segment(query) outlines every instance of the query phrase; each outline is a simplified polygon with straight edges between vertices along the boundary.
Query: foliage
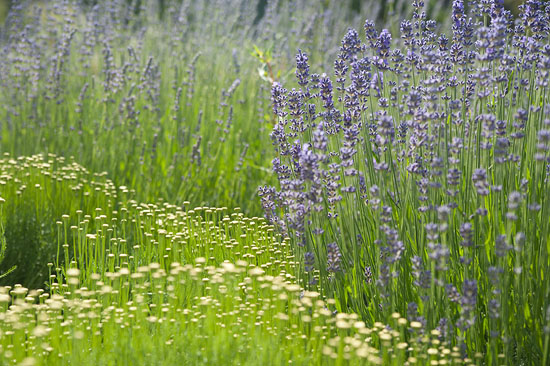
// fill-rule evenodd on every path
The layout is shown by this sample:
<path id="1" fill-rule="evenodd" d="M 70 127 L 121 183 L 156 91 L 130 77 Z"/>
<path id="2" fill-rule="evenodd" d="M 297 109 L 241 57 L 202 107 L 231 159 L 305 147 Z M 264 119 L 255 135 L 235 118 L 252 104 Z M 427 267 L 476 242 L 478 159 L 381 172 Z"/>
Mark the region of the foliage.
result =
<path id="1" fill-rule="evenodd" d="M 5 201 L 2 205 L 2 215 L 0 224 L 3 229 L 3 236 L 7 246 L 3 263 L 4 273 L 2 280 L 4 284 L 17 283 L 34 288 L 43 287 L 47 277 L 47 263 L 59 258 L 59 250 L 56 245 L 57 237 L 57 222 L 61 222 L 63 215 L 78 209 L 84 215 L 93 213 L 97 207 L 113 208 L 119 194 L 124 197 L 133 195 L 123 187 L 117 189 L 104 174 L 93 174 L 73 161 L 52 155 L 48 156 L 39 155 L 28 157 L 13 158 L 6 154 L 0 161 L 0 195 Z"/>
<path id="2" fill-rule="evenodd" d="M 15 1 L 0 28 L 0 192 L 0 281 L 0 364 L 43 365 L 182 364 L 421 365 L 547 365 L 550 361 L 550 316 L 548 180 L 550 169 L 550 108 L 548 102 L 550 8 L 546 2 L 528 0 L 513 17 L 503 1 L 371 1 L 260 0 L 256 1 L 128 0 L 84 1 Z"/>
<path id="3" fill-rule="evenodd" d="M 297 88 L 287 89 L 277 82 L 272 89 L 273 110 L 278 120 L 272 132 L 277 157 L 273 161 L 273 170 L 278 176 L 278 187 L 262 186 L 259 191 L 268 219 L 290 238 L 302 263 L 301 284 L 336 299 L 339 311 L 354 311 L 371 322 L 387 320 L 395 310 L 421 322 L 427 330 L 438 329 L 448 344 L 463 344 L 470 356 L 481 353 L 486 364 L 496 364 L 501 358 L 512 364 L 546 364 L 549 359 L 550 283 L 546 274 L 550 271 L 548 206 L 550 161 L 550 111 L 548 87 L 550 60 L 548 4 L 528 0 L 515 24 L 500 2 L 470 2 L 468 12 L 461 0 L 453 3 L 451 31 L 438 33 L 435 21 L 427 19 L 421 1 L 415 1 L 412 18 L 401 22 L 401 31 L 395 43 L 389 30 L 378 31 L 368 19 L 363 26 L 364 41 L 354 29 L 349 29 L 342 41 L 339 54 L 334 63 L 334 78 L 310 70 L 307 54 L 299 51 L 296 57 Z"/>
<path id="4" fill-rule="evenodd" d="M 124 364 L 154 365 L 231 363 L 244 365 L 287 364 L 290 359 L 297 365 L 325 364 L 375 365 L 382 364 L 402 365 L 407 359 L 410 365 L 421 365 L 428 361 L 446 360 L 451 364 L 463 364 L 460 352 L 440 345 L 436 334 L 422 335 L 419 323 L 410 323 L 398 314 L 393 315 L 390 328 L 380 323 L 367 327 L 356 314 L 334 313 L 334 300 L 322 298 L 318 292 L 304 291 L 294 282 L 295 263 L 288 240 L 282 240 L 262 218 L 247 218 L 238 211 L 203 207 L 186 210 L 165 203 L 141 204 L 132 201 L 115 212 L 99 211 L 91 218 L 73 214 L 63 220 L 59 245 L 75 259 L 52 271 L 49 292 L 30 290 L 20 286 L 0 288 L 2 362 L 38 365 L 76 364 L 81 365 Z M 70 224 L 75 235 L 69 240 L 63 233 Z M 92 220 L 99 222 L 95 229 L 89 228 Z"/>

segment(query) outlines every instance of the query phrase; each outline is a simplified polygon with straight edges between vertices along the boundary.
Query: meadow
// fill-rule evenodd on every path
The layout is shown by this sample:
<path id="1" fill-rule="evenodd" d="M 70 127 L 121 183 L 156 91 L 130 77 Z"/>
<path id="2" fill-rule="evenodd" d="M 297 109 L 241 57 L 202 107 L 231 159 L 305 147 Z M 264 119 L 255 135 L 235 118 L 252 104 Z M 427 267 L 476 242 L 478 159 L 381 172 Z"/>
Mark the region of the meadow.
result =
<path id="1" fill-rule="evenodd" d="M 0 365 L 517 365 L 550 365 L 550 245 L 549 240 L 550 109 L 548 88 L 550 69 L 550 4 L 528 0 L 515 9 L 499 0 L 437 2 L 433 1 L 346 2 L 297 0 L 249 1 L 132 0 L 86 1 L 12 1 L 0 31 Z"/>

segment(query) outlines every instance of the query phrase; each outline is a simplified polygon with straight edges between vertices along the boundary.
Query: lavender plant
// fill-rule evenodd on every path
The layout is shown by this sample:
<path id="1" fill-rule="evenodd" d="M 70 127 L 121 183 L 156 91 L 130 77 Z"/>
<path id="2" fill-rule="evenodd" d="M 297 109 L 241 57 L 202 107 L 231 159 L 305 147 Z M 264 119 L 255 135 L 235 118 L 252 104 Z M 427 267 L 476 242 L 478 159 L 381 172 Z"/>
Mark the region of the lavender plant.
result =
<path id="1" fill-rule="evenodd" d="M 423 0 L 414 0 L 412 18 L 402 21 L 399 33 L 379 28 L 371 21 L 364 22 L 363 36 L 351 27 L 344 36 L 331 73 L 318 74 L 309 65 L 309 55 L 299 49 L 296 58 L 297 83 L 287 87 L 275 82 L 272 88 L 272 108 L 277 120 L 271 134 L 275 155 L 272 163 L 279 185 L 258 188 L 267 219 L 288 235 L 302 264 L 300 282 L 304 287 L 335 297 L 338 311 L 356 311 L 369 323 L 387 320 L 395 310 L 421 323 L 425 333 L 437 329 L 444 344 L 461 346 L 464 356 L 479 358 L 480 364 L 547 364 L 550 360 L 549 330 L 550 286 L 546 273 L 550 270 L 548 204 L 550 107 L 548 103 L 549 9 L 545 2 L 528 0 L 520 7 L 521 15 L 515 20 L 500 1 L 453 1 L 450 32 L 440 30 L 437 23 L 427 17 Z"/>
<path id="2" fill-rule="evenodd" d="M 15 156 L 48 153 L 74 158 L 95 173 L 108 171 L 115 184 L 133 188 L 142 200 L 155 200 L 159 197 L 178 203 L 188 200 L 196 205 L 208 204 L 241 208 L 259 215 L 261 208 L 255 197 L 256 182 L 269 180 L 269 136 L 261 131 L 271 129 L 272 118 L 266 112 L 269 108 L 265 82 L 256 71 L 260 65 L 250 54 L 255 43 L 263 49 L 272 48 L 272 66 L 280 81 L 286 78 L 284 71 L 291 65 L 294 47 L 304 47 L 314 53 L 332 53 L 331 40 L 344 26 L 345 10 L 335 5 L 328 7 L 317 2 L 272 1 L 261 21 L 255 23 L 255 8 L 246 1 L 217 2 L 163 1 L 164 17 L 160 18 L 158 0 L 138 1 L 114 0 L 98 2 L 93 6 L 78 2 L 56 0 L 45 2 L 21 1 L 13 4 L 6 20 L 0 27 L 0 82 L 1 120 L 0 149 Z M 282 38 L 280 29 L 288 30 Z"/>
<path id="3" fill-rule="evenodd" d="M 550 60 L 548 4 L 527 0 L 515 19 L 498 0 L 454 1 L 444 25 L 430 18 L 443 2 L 414 0 L 408 20 L 395 20 L 410 9 L 404 1 L 373 2 L 354 15 L 339 1 L 269 0 L 261 18 L 249 1 L 111 0 L 99 2 L 56 0 L 46 2 L 14 1 L 0 31 L 0 150 L 6 154 L 0 161 L 0 251 L 2 284 L 0 288 L 0 363 L 25 365 L 96 364 L 257 364 L 462 365 L 547 365 L 550 361 L 550 300 L 547 194 L 550 165 L 550 107 L 546 104 Z M 259 212 L 260 201 L 267 220 L 248 216 Z M 255 200 L 257 182 L 265 182 Z M 341 44 L 333 37 L 344 34 Z"/>

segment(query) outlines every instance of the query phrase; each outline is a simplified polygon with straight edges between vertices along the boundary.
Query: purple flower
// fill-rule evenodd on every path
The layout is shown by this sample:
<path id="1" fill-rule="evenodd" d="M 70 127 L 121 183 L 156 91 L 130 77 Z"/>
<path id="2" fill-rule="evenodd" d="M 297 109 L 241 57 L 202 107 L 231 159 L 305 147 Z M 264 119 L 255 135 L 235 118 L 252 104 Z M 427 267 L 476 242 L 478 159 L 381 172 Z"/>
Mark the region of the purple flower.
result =
<path id="1" fill-rule="evenodd" d="M 332 95 L 333 89 L 331 80 L 324 74 L 320 77 L 319 84 L 319 88 L 321 97 L 323 101 L 323 106 L 325 109 L 330 111 L 334 108 L 333 97 Z"/>
<path id="2" fill-rule="evenodd" d="M 370 47 L 374 49 L 375 48 L 375 44 L 378 37 L 378 33 L 375 27 L 375 26 L 374 22 L 370 20 L 366 20 L 364 25 L 364 29 L 366 37 L 366 39 L 369 43 Z"/>
<path id="3" fill-rule="evenodd" d="M 361 50 L 362 48 L 358 33 L 355 29 L 349 28 L 341 43 L 340 52 L 344 55 L 344 59 L 349 60 L 354 60 L 356 56 Z"/>
<path id="4" fill-rule="evenodd" d="M 364 275 L 365 277 L 365 282 L 368 284 L 372 283 L 373 279 L 372 271 L 370 266 L 369 266 L 365 267 Z"/>
<path id="5" fill-rule="evenodd" d="M 452 302 L 458 303 L 460 300 L 460 295 L 457 289 L 456 288 L 453 284 L 447 284 L 445 288 L 448 299 Z"/>
<path id="6" fill-rule="evenodd" d="M 461 30 L 462 31 L 465 16 L 464 5 L 463 0 L 455 0 L 453 1 L 452 10 L 453 32 L 453 34 L 454 32 L 457 39 L 460 35 Z"/>
<path id="7" fill-rule="evenodd" d="M 309 69 L 308 58 L 307 54 L 303 52 L 299 48 L 296 58 L 296 65 L 297 65 L 295 73 L 298 80 L 298 84 L 305 87 L 308 83 L 309 77 Z"/>
<path id="8" fill-rule="evenodd" d="M 376 45 L 378 54 L 383 58 L 386 59 L 389 55 L 390 47 L 392 38 L 390 33 L 387 29 L 383 29 L 378 38 Z"/>
<path id="9" fill-rule="evenodd" d="M 477 295 L 478 289 L 476 280 L 464 280 L 462 289 L 462 293 L 461 304 L 463 308 L 470 311 L 474 308 L 477 303 Z"/>
<path id="10" fill-rule="evenodd" d="M 329 243 L 327 246 L 327 271 L 330 272 L 340 272 L 341 270 L 341 255 L 340 250 L 337 244 L 338 243 Z"/>
<path id="11" fill-rule="evenodd" d="M 287 97 L 287 90 L 281 86 L 278 82 L 274 82 L 272 86 L 271 94 L 271 98 L 273 109 L 274 114 L 280 117 L 284 117 L 288 114 L 285 110 Z"/>
<path id="12" fill-rule="evenodd" d="M 489 194 L 489 187 L 487 181 L 487 174 L 485 169 L 475 169 L 472 175 L 472 180 L 474 184 L 474 186 L 476 190 L 479 195 L 485 196 Z"/>
<path id="13" fill-rule="evenodd" d="M 464 247 L 469 247 L 473 246 L 473 240 L 472 242 L 473 235 L 472 228 L 472 224 L 468 222 L 461 224 L 459 232 L 463 240 L 460 244 Z"/>
<path id="14" fill-rule="evenodd" d="M 306 252 L 304 255 L 304 259 L 305 271 L 308 272 L 312 272 L 314 269 L 315 257 L 313 252 Z"/>
<path id="15" fill-rule="evenodd" d="M 412 23 L 408 20 L 404 20 L 403 22 L 402 20 L 400 27 L 401 37 L 405 42 L 405 46 L 409 46 L 411 41 L 413 38 L 413 27 Z"/>
<path id="16" fill-rule="evenodd" d="M 525 28 L 529 28 L 536 34 L 544 31 L 548 23 L 548 19 L 547 8 L 545 8 L 545 1 L 535 0 L 528 0 L 523 4 L 518 7 L 520 11 L 520 16 L 523 22 L 523 25 Z"/>

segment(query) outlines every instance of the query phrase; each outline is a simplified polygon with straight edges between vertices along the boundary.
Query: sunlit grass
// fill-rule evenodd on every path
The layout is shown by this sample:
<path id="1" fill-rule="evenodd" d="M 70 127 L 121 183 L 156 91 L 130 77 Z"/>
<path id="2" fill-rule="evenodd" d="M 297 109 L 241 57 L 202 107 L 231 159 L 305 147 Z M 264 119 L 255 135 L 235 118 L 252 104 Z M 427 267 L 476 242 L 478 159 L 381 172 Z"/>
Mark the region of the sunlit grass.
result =
<path id="1" fill-rule="evenodd" d="M 73 231 L 71 240 L 62 233 L 58 244 L 66 257 L 64 264 L 52 263 L 49 290 L 32 290 L 19 286 L 0 288 L 0 332 L 0 356 L 5 364 L 18 363 L 40 365 L 76 364 L 227 364 L 255 365 L 262 364 L 367 364 L 422 365 L 429 361 L 446 360 L 447 364 L 467 364 L 459 352 L 440 343 L 437 333 L 424 334 L 419 323 L 408 321 L 399 314 L 393 314 L 387 326 L 379 322 L 368 327 L 356 314 L 336 313 L 334 300 L 324 298 L 317 292 L 305 291 L 295 282 L 296 263 L 288 241 L 275 234 L 273 228 L 260 218 L 246 218 L 240 211 L 202 207 L 184 210 L 169 204 L 140 204 L 130 202 L 114 212 L 98 209 L 93 216 L 65 215 L 59 226 L 60 232 Z M 90 221 L 96 222 L 95 229 L 91 229 Z"/>
<path id="2" fill-rule="evenodd" d="M 550 141 L 548 4 L 532 0 L 515 20 L 498 1 L 454 1 L 448 12 L 443 1 L 374 1 L 351 4 L 347 1 L 270 0 L 259 17 L 260 4 L 251 1 L 119 0 L 97 2 L 55 0 L 35 2 L 14 1 L 4 24 L 0 5 L 0 286 L 0 365 L 172 365 L 176 364 L 427 365 L 540 365 L 550 361 L 550 309 L 548 192 Z"/>
<path id="3" fill-rule="evenodd" d="M 93 174 L 71 159 L 50 155 L 39 155 L 15 158 L 5 154 L 0 160 L 0 195 L 5 201 L 2 206 L 4 233 L 7 245 L 3 267 L 10 268 L 14 266 L 18 267 L 1 281 L 5 283 L 19 283 L 32 288 L 43 287 L 47 277 L 46 264 L 54 260 L 62 261 L 63 257 L 56 245 L 58 233 L 56 222 L 66 213 L 78 211 L 82 214 L 93 214 L 97 206 L 110 210 L 114 209 L 118 200 L 133 196 L 127 189 L 119 189 L 103 174 Z"/>

